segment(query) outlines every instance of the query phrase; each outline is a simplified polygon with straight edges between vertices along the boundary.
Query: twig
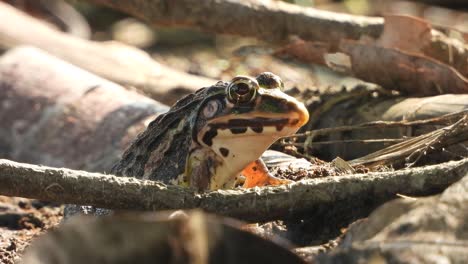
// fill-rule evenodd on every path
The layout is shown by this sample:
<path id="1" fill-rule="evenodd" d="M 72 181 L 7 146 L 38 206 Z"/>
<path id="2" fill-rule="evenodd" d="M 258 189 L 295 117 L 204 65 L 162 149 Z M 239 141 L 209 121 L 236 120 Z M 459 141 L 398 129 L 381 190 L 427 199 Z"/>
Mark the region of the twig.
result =
<path id="1" fill-rule="evenodd" d="M 353 143 L 361 143 L 365 144 L 370 143 L 390 143 L 401 142 L 407 140 L 407 138 L 404 138 L 400 139 L 368 139 L 358 140 L 360 139 L 352 140 L 335 140 L 327 141 L 313 142 L 309 144 L 311 145 L 327 145 L 332 144 Z M 295 146 L 304 147 L 304 143 L 293 143 L 279 142 L 275 144 L 277 144 L 281 146 Z"/>
<path id="2" fill-rule="evenodd" d="M 421 156 L 426 154 L 429 148 L 437 149 L 468 140 L 468 114 L 466 114 L 459 121 L 452 125 L 445 127 L 436 130 L 404 141 L 360 158 L 349 161 L 350 165 L 365 165 L 369 167 L 379 165 L 392 165 L 403 160 L 407 161 L 411 160 L 414 155 L 417 155 L 413 161 L 406 165 L 411 166 L 418 161 Z"/>
<path id="3" fill-rule="evenodd" d="M 303 133 L 300 133 L 290 136 L 283 137 L 282 139 L 294 138 L 303 137 L 313 136 L 314 137 L 320 135 L 328 134 L 336 132 L 348 131 L 365 129 L 376 128 L 403 127 L 408 126 L 427 125 L 444 124 L 448 124 L 457 120 L 467 114 L 468 110 L 464 110 L 458 112 L 447 114 L 439 117 L 410 121 L 402 120 L 404 121 L 378 121 L 368 122 L 356 125 L 350 126 L 342 126 L 329 128 L 325 128 L 307 131 Z"/>
<path id="4" fill-rule="evenodd" d="M 427 143 L 422 147 L 414 152 L 405 159 L 410 162 L 406 167 L 411 167 L 419 161 L 422 156 L 427 155 L 428 151 L 437 149 L 447 144 L 443 142 L 449 141 L 452 138 L 456 137 L 460 137 L 456 142 L 456 143 L 464 141 L 464 139 L 468 139 L 468 117 L 468 113 L 456 123 L 448 127 L 440 129 L 440 133 L 439 133 Z M 467 135 L 463 136 L 463 133 L 467 134 Z M 417 156 L 414 158 L 412 157 Z"/>
<path id="5" fill-rule="evenodd" d="M 407 169 L 394 172 L 385 172 L 323 178 L 298 182 L 285 186 L 245 189 L 223 190 L 201 193 L 197 193 L 190 189 L 177 186 L 170 186 L 157 182 L 66 169 L 62 169 L 19 163 L 7 160 L 0 160 L 0 194 L 38 199 L 61 203 L 85 204 L 112 209 L 132 209 L 155 210 L 200 208 L 223 215 L 254 221 L 277 219 L 292 216 L 300 213 L 341 208 L 346 211 L 350 209 L 345 201 L 352 201 L 356 204 L 351 209 L 357 211 L 356 207 L 371 196 L 376 204 L 392 199 L 398 193 L 412 196 L 426 194 L 445 188 L 468 173 L 468 158 L 464 160 L 419 168 Z"/>

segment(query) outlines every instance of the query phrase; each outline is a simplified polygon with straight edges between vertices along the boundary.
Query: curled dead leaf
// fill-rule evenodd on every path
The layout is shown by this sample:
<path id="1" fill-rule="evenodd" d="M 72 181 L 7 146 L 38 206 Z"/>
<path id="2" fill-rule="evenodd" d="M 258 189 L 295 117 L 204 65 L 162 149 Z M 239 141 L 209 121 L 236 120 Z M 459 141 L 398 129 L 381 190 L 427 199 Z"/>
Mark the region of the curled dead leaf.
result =
<path id="1" fill-rule="evenodd" d="M 394 48 L 407 51 L 407 52 L 422 53 L 423 48 L 430 44 L 431 38 L 431 27 L 430 23 L 422 19 L 416 17 L 403 15 L 387 15 L 385 17 L 384 30 L 381 36 L 376 42 L 377 45 L 388 48 Z"/>
<path id="2" fill-rule="evenodd" d="M 406 52 L 397 49 L 381 47 L 370 44 L 363 44 L 356 41 L 347 40 L 341 42 L 340 47 L 341 51 L 347 54 L 351 57 L 352 71 L 357 77 L 370 82 L 376 83 L 388 89 L 397 90 L 403 93 L 408 94 L 422 96 L 436 95 L 449 93 L 458 94 L 468 93 L 468 80 L 464 77 L 452 67 L 436 60 L 423 55 Z"/>
<path id="3" fill-rule="evenodd" d="M 329 43 L 314 41 L 306 41 L 299 38 L 295 39 L 289 44 L 277 50 L 273 53 L 275 56 L 284 57 L 292 57 L 302 61 L 309 62 L 321 65 L 327 65 L 324 57 L 327 53 L 332 52 L 332 47 Z"/>
<path id="4" fill-rule="evenodd" d="M 406 52 L 415 53 L 438 60 L 453 67 L 464 76 L 468 76 L 468 51 L 463 42 L 461 37 L 459 38 L 450 37 L 441 32 L 453 32 L 462 33 L 453 29 L 437 27 L 441 30 L 434 30 L 432 25 L 427 21 L 417 17 L 405 15 L 387 15 L 385 18 L 384 30 L 382 34 L 376 42 L 377 46 L 388 48 L 398 49 Z"/>

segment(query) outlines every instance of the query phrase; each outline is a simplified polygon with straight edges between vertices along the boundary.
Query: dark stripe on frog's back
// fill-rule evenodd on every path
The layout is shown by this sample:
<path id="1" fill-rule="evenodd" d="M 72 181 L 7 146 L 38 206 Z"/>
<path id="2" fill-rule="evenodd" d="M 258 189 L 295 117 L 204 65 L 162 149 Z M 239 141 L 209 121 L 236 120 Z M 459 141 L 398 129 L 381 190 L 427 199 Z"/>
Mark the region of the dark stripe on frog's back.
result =
<path id="1" fill-rule="evenodd" d="M 151 180 L 158 180 L 167 183 L 176 178 L 185 171 L 186 160 L 188 155 L 183 153 L 188 153 L 189 151 L 191 140 L 190 134 L 191 128 L 189 124 L 185 124 L 184 127 L 170 138 L 166 136 L 162 136 L 158 142 L 152 142 L 153 146 L 149 146 L 149 149 L 153 149 L 149 157 L 147 161 L 144 173 L 150 173 L 144 177 Z M 157 153 L 158 159 L 155 161 L 150 160 L 154 157 L 151 154 Z M 172 127 L 175 130 L 180 122 L 175 122 Z M 172 140 L 170 144 L 160 144 L 166 141 L 164 140 Z"/>
<path id="2" fill-rule="evenodd" d="M 160 127 L 164 127 L 170 129 L 175 129 L 178 125 L 180 121 L 176 116 L 170 116 L 172 117 L 163 118 L 154 121 L 153 125 L 149 126 L 132 144 L 125 152 L 121 160 L 113 168 L 112 173 L 116 175 L 140 178 L 143 178 L 145 171 L 145 167 L 154 151 L 158 151 L 158 148 L 164 146 L 163 141 L 168 140 L 167 133 L 160 133 Z M 176 150 L 179 153 L 184 151 L 185 147 L 187 152 L 191 141 L 190 132 L 190 125 L 188 122 L 185 127 L 177 134 L 174 135 L 174 138 L 178 138 L 187 143 L 180 146 L 180 144 L 171 144 L 164 151 L 160 150 L 161 160 L 151 165 L 162 164 L 169 164 L 169 162 L 180 162 L 185 163 L 186 156 L 182 155 L 176 155 L 176 160 L 173 155 Z M 160 170 L 153 170 L 148 178 L 151 180 L 159 180 L 167 183 L 172 177 L 175 177 L 184 170 L 184 166 L 178 166 L 180 167 L 176 170 L 172 167 L 161 168 Z M 185 136 L 177 135 L 185 132 Z"/>
<path id="3" fill-rule="evenodd" d="M 179 123 L 182 117 L 186 117 L 180 113 L 190 111 L 189 108 L 195 107 L 201 99 L 197 99 L 197 94 L 190 94 L 177 102 L 168 113 L 158 116 L 155 120 L 151 122 L 146 130 L 137 137 L 137 138 L 125 152 L 121 160 L 114 167 L 112 171 L 115 175 L 130 176 L 138 178 L 143 178 L 145 166 L 153 152 L 167 139 L 165 130 L 160 128 L 174 129 Z M 151 175 L 149 179 L 156 180 L 166 181 L 162 178 L 169 178 L 177 173 L 172 167 L 170 175 L 161 176 L 161 180 L 157 175 Z M 189 142 L 191 134 L 184 130 L 190 129 L 190 124 L 188 123 L 181 132 L 185 132 L 187 136 L 183 137 Z M 173 148 L 169 146 L 168 152 L 173 152 Z M 188 142 L 185 146 L 188 152 L 189 145 Z M 168 158 L 164 156 L 160 163 Z M 177 170 L 184 170 L 183 166 Z M 183 152 L 183 148 L 178 150 Z M 165 156 L 163 153 L 160 154 Z"/>
<path id="4" fill-rule="evenodd" d="M 159 116 L 149 124 L 148 128 L 143 132 L 137 138 L 125 152 L 122 158 L 113 168 L 111 172 L 116 175 L 121 176 L 130 176 L 138 178 L 143 178 L 145 171 L 145 166 L 149 161 L 151 154 L 164 144 L 165 140 L 168 140 L 167 135 L 161 128 L 175 129 L 183 118 L 188 118 L 187 113 L 194 113 L 200 102 L 205 98 L 209 88 L 202 88 L 195 93 L 188 95 L 176 102 L 169 112 Z M 156 163 L 164 165 L 178 163 L 178 168 L 174 170 L 174 166 L 162 166 L 158 169 L 154 169 L 149 176 L 149 180 L 159 180 L 167 183 L 171 180 L 175 178 L 185 170 L 185 164 L 187 156 L 179 153 L 187 153 L 190 148 L 192 125 L 189 121 L 184 126 L 178 133 L 174 135 L 174 139 L 164 153 L 161 153 L 162 159 Z"/>

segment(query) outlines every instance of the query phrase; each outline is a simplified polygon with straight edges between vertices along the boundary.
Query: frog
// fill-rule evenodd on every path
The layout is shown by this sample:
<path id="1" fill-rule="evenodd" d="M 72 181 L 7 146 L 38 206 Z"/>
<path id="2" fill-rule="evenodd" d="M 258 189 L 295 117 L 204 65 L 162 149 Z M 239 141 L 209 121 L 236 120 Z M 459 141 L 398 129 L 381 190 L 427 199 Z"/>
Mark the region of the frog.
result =
<path id="1" fill-rule="evenodd" d="M 228 82 L 220 81 L 211 86 L 203 88 L 178 100 L 167 113 L 157 116 L 124 152 L 120 161 L 112 168 L 111 173 L 118 176 L 134 177 L 146 180 L 160 181 L 164 183 L 193 188 L 202 191 L 233 188 L 240 183 L 245 188 L 285 184 L 291 182 L 272 175 L 261 158 L 262 153 L 281 137 L 292 135 L 309 120 L 309 114 L 303 103 L 284 92 L 284 84 L 280 77 L 270 72 L 263 72 L 254 78 L 242 75 L 237 76 Z"/>

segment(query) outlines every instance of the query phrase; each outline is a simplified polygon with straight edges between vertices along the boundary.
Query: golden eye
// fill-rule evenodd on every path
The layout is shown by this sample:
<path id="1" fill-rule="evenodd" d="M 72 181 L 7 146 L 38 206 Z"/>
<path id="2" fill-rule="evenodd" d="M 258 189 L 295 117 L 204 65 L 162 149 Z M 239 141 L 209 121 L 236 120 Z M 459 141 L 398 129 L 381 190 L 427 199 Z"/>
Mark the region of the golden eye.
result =
<path id="1" fill-rule="evenodd" d="M 257 92 L 258 86 L 259 88 L 257 81 L 248 77 L 239 76 L 234 78 L 227 88 L 227 95 L 229 101 L 235 104 L 239 104 L 248 103 L 252 101 L 255 97 Z"/>

